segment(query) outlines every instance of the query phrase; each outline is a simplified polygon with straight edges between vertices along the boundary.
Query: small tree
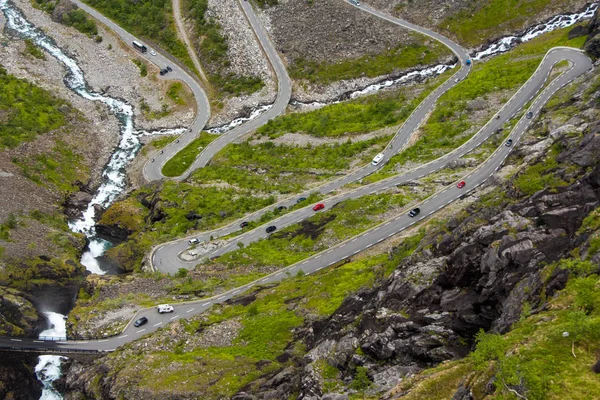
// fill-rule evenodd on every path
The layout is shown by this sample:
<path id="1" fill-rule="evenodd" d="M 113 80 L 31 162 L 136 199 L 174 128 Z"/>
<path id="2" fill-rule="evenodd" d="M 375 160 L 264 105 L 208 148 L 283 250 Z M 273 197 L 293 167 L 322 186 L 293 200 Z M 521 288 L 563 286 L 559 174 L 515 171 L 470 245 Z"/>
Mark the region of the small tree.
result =
<path id="1" fill-rule="evenodd" d="M 372 386 L 372 382 L 368 375 L 368 370 L 366 367 L 358 366 L 356 369 L 356 373 L 351 383 L 351 388 L 359 392 L 364 394 L 365 391 Z"/>

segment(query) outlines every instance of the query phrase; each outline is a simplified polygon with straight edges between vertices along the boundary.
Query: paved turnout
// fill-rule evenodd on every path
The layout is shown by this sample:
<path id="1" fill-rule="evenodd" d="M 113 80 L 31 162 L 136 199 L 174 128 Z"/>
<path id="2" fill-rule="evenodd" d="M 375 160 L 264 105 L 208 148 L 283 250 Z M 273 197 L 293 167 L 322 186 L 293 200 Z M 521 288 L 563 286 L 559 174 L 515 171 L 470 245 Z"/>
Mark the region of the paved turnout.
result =
<path id="1" fill-rule="evenodd" d="M 592 63 L 581 51 L 563 47 L 550 50 L 535 73 L 529 80 L 498 113 L 498 118 L 494 117 L 468 142 L 453 152 L 405 174 L 390 178 L 323 201 L 328 207 L 336 202 L 388 189 L 397 184 L 419 178 L 440 168 L 450 161 L 470 151 L 482 143 L 498 128 L 526 105 L 531 103 L 525 111 L 532 112 L 534 118 L 521 117 L 509 135 L 513 142 L 513 147 L 500 146 L 481 166 L 463 178 L 468 184 L 460 190 L 453 184 L 429 197 L 417 205 L 422 212 L 413 219 L 407 215 L 398 216 L 329 249 L 255 281 L 213 297 L 199 301 L 174 305 L 175 311 L 169 314 L 158 314 L 154 308 L 140 310 L 131 321 L 146 315 L 150 323 L 136 329 L 131 322 L 120 335 L 102 340 L 50 342 L 32 339 L 0 338 L 0 346 L 22 349 L 35 349 L 46 352 L 52 351 L 63 352 L 82 350 L 111 351 L 124 344 L 156 330 L 174 320 L 191 316 L 203 312 L 214 304 L 223 302 L 244 292 L 257 285 L 280 281 L 289 274 L 293 275 L 301 271 L 307 274 L 313 273 L 350 257 L 410 227 L 479 186 L 499 168 L 550 97 L 565 85 L 592 68 Z M 313 214 L 311 205 L 288 214 L 269 224 L 289 224 L 297 222 Z M 545 87 L 552 67 L 561 60 L 569 60 L 572 64 L 570 69 L 561 74 Z M 240 241 L 249 243 L 267 235 L 260 229 L 256 229 L 234 239 L 235 244 Z M 390 20 L 396 20 L 364 6 L 366 11 Z M 203 235 L 225 234 L 227 226 Z M 153 254 L 153 259 L 162 254 L 159 248 Z M 183 243 L 186 248 L 186 242 L 181 241 L 173 243 Z M 228 251 L 225 247 L 218 251 Z M 231 224 L 232 229 L 237 225 Z"/>

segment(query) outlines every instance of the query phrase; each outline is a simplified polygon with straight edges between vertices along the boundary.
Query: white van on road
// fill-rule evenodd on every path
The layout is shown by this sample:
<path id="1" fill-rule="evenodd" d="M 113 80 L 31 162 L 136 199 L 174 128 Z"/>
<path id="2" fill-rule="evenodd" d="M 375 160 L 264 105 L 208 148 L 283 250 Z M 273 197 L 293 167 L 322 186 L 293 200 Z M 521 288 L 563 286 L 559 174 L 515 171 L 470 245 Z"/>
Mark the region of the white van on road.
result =
<path id="1" fill-rule="evenodd" d="M 372 165 L 378 165 L 378 163 L 382 161 L 384 157 L 384 154 L 382 153 L 380 153 L 376 155 L 372 161 Z"/>
<path id="2" fill-rule="evenodd" d="M 167 304 L 162 304 L 157 306 L 157 310 L 160 314 L 165 313 L 169 313 L 174 311 L 174 308 L 171 306 Z"/>

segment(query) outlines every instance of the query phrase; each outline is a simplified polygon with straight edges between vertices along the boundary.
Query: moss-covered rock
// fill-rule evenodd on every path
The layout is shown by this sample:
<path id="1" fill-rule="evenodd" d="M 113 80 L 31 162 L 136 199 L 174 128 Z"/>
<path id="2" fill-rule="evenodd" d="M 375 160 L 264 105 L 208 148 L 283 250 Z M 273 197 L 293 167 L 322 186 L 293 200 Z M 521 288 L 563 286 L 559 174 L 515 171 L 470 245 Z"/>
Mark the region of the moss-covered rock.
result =
<path id="1" fill-rule="evenodd" d="M 40 331 L 45 319 L 30 301 L 26 299 L 24 294 L 18 290 L 0 286 L 0 314 L 3 318 L 0 318 L 0 336 L 36 336 Z"/>

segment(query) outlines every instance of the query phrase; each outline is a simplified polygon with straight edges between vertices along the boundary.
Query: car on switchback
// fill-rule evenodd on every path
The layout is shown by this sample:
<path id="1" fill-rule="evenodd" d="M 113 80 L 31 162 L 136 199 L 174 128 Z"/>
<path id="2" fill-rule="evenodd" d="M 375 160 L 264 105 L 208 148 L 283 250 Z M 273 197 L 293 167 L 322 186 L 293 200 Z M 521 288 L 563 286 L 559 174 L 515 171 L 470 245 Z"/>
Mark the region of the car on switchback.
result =
<path id="1" fill-rule="evenodd" d="M 465 181 L 460 181 L 459 183 L 458 181 L 457 188 L 461 189 L 462 188 L 466 185 Z"/>
<path id="2" fill-rule="evenodd" d="M 407 214 L 411 217 L 414 217 L 420 213 L 420 208 L 416 208 L 412 210 Z"/>
<path id="3" fill-rule="evenodd" d="M 318 211 L 326 207 L 324 205 L 323 203 L 319 203 L 314 206 L 313 207 L 313 211 Z"/>
<path id="4" fill-rule="evenodd" d="M 529 111 L 526 115 L 527 120 L 528 119 L 531 119 L 533 116 L 533 112 Z"/>
<path id="5" fill-rule="evenodd" d="M 268 233 L 272 233 L 273 232 L 277 229 L 276 226 L 270 226 L 266 228 L 266 232 Z"/>
<path id="6" fill-rule="evenodd" d="M 188 241 L 190 245 L 195 245 L 199 244 L 199 239 L 195 238 L 191 238 L 193 239 L 189 239 Z"/>
<path id="7" fill-rule="evenodd" d="M 513 142 L 513 140 L 512 139 L 508 139 L 505 144 L 506 147 L 508 147 L 512 146 Z"/>
<path id="8" fill-rule="evenodd" d="M 248 226 L 250 224 L 246 221 L 245 221 L 240 224 L 240 228 L 244 228 Z"/>
<path id="9" fill-rule="evenodd" d="M 140 318 L 134 322 L 134 326 L 137 327 L 141 326 L 147 323 L 148 322 L 148 318 L 144 317 L 142 317 Z"/>

